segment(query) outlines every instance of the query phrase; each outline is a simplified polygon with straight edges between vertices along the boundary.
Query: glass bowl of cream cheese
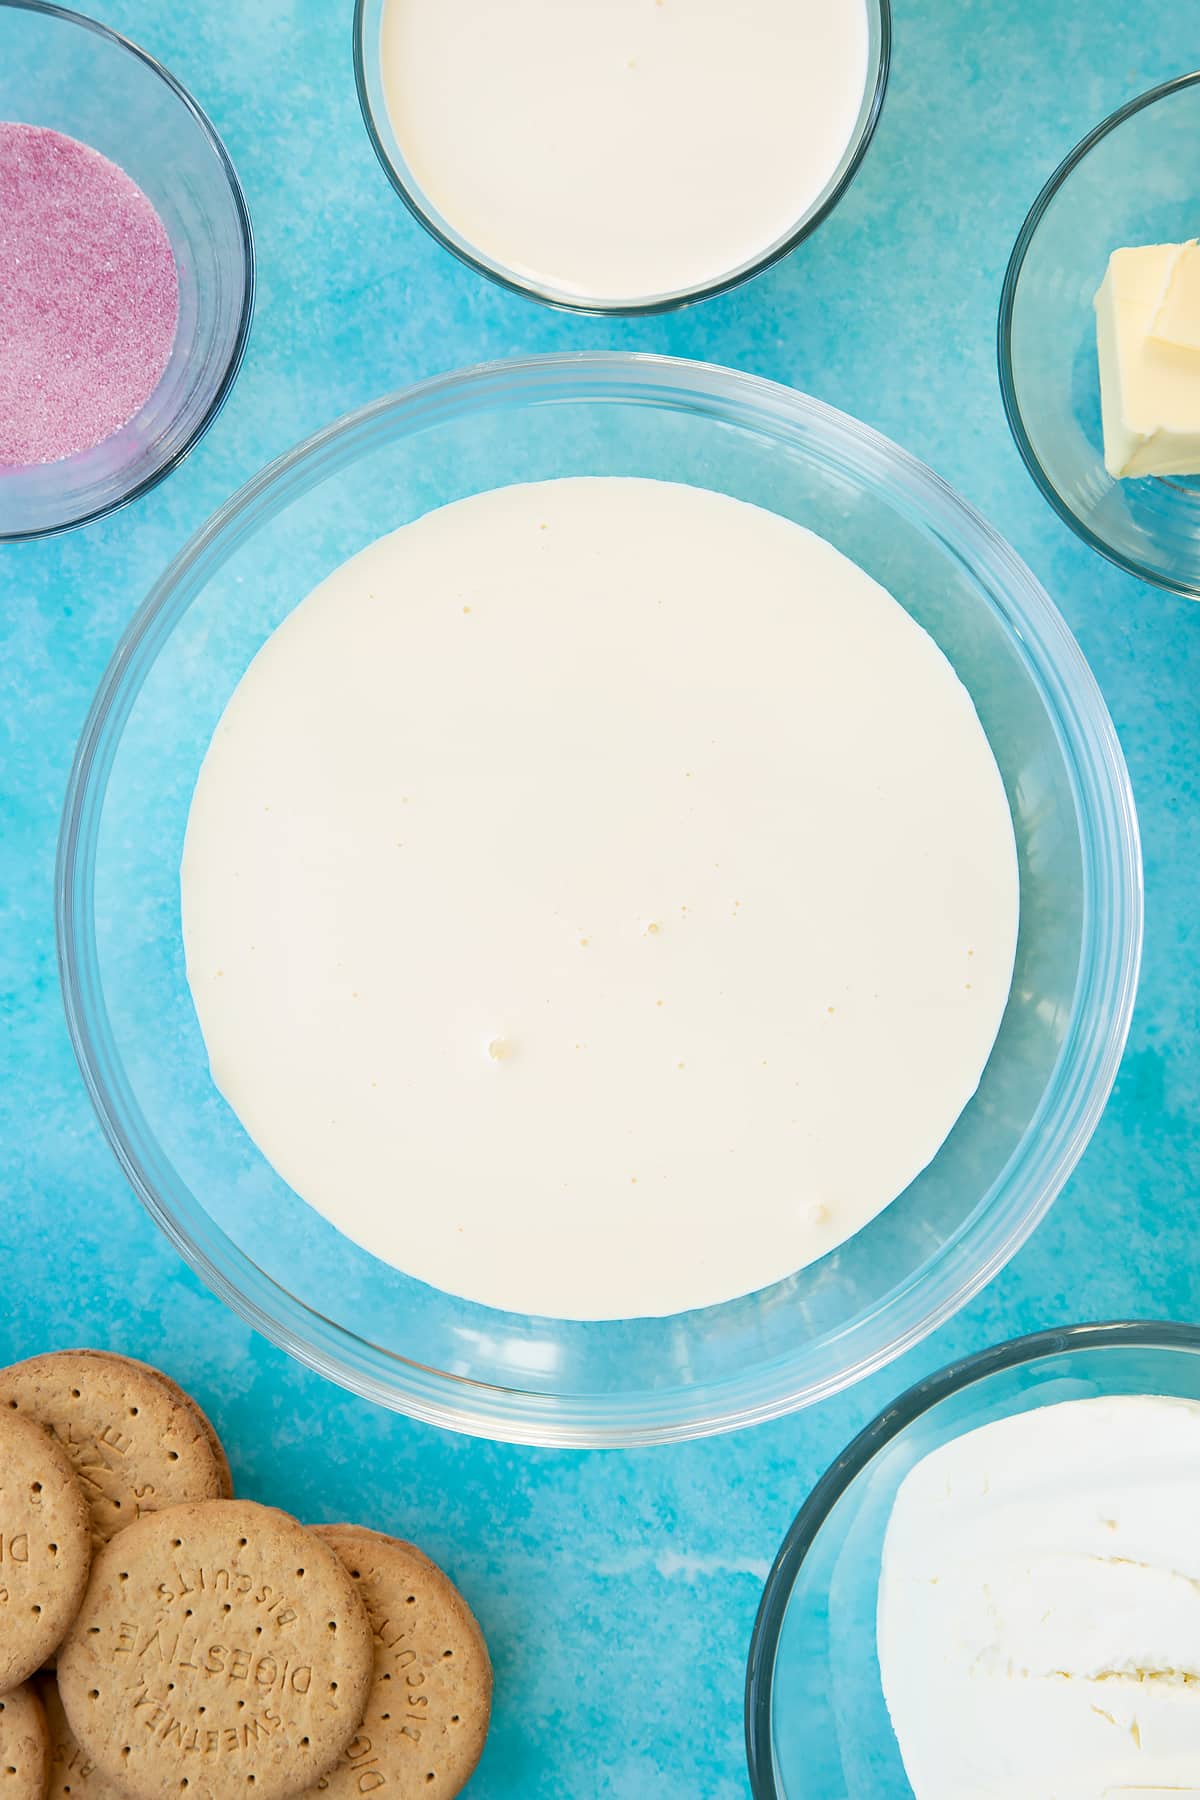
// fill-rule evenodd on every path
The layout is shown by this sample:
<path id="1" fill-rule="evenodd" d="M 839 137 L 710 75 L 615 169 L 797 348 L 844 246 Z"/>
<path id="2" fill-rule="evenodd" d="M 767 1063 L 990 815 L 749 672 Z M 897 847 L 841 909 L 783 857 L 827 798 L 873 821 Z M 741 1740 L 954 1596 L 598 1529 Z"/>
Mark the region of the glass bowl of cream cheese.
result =
<path id="1" fill-rule="evenodd" d="M 1111 371 L 1109 436 L 1142 442 L 1149 474 L 1119 478 L 1106 467 L 1095 299 L 1106 309 L 1111 285 L 1104 280 L 1112 253 L 1189 245 L 1200 229 L 1194 146 L 1200 127 L 1200 71 L 1180 76 L 1134 98 L 1098 125 L 1065 159 L 1034 202 L 1011 254 L 1002 292 L 998 339 L 1000 383 L 1009 424 L 1027 469 L 1051 506 L 1092 548 L 1141 579 L 1194 598 L 1200 596 L 1200 295 L 1179 284 L 1173 325 L 1160 324 L 1165 296 L 1147 291 L 1116 332 L 1129 354 L 1125 368 Z M 1191 444 L 1192 458 L 1155 454 L 1160 440 L 1180 438 Z"/>
<path id="2" fill-rule="evenodd" d="M 1194 1704 L 1197 1667 L 1195 1513 L 1200 1487 L 1200 1332 L 1188 1325 L 1121 1322 L 1047 1330 L 971 1356 L 914 1386 L 861 1433 L 816 1486 L 788 1533 L 768 1579 L 751 1643 L 746 1690 L 747 1743 L 754 1800 L 923 1800 L 1051 1793 L 1083 1799 L 1200 1790 L 1200 1736 Z"/>
<path id="3" fill-rule="evenodd" d="M 372 1400 L 464 1432 L 551 1445 L 634 1444 L 730 1429 L 819 1400 L 915 1343 L 981 1287 L 1034 1229 L 1084 1149 L 1113 1083 L 1132 1008 L 1141 942 L 1141 858 L 1126 770 L 1098 689 L 1059 614 L 1023 565 L 967 505 L 899 448 L 823 404 L 748 375 L 656 357 L 596 353 L 491 365 L 431 381 L 353 413 L 262 472 L 197 535 L 140 609 L 94 701 L 69 784 L 56 889 L 69 1030 L 104 1130 L 144 1205 L 218 1294 L 294 1355 Z"/>

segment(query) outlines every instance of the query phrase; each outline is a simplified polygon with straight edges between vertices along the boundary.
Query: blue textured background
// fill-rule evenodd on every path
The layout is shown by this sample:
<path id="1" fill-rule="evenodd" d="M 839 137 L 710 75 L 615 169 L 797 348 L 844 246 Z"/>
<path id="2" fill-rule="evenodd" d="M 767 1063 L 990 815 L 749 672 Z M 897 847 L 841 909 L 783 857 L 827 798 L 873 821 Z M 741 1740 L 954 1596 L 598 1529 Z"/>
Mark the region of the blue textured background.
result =
<path id="1" fill-rule="evenodd" d="M 241 4 L 113 0 L 98 15 L 148 47 L 192 89 L 223 135 L 246 187 L 259 246 L 259 301 L 247 361 L 227 408 L 191 460 L 142 504 L 62 540 L 0 550 L 0 842 L 0 998 L 6 1038 L 0 1110 L 0 1360 L 58 1344 L 97 1343 L 158 1360 L 200 1398 L 225 1438 L 240 1489 L 315 1520 L 351 1516 L 414 1538 L 453 1572 L 481 1616 L 497 1665 L 495 1726 L 472 1792 L 480 1800 L 744 1796 L 741 1679 L 762 1576 L 811 1480 L 871 1412 L 928 1368 L 1020 1330 L 1092 1316 L 1199 1316 L 1200 1050 L 1196 878 L 1200 865 L 1200 607 L 1142 587 L 1087 553 L 1037 497 L 1007 437 L 994 373 L 994 316 L 1006 256 L 1030 201 L 1058 160 L 1097 119 L 1132 93 L 1200 62 L 1200 7 L 1160 0 L 897 0 L 896 65 L 881 128 L 857 182 L 834 216 L 788 260 L 737 294 L 661 321 L 610 323 L 557 317 L 474 278 L 422 234 L 392 194 L 366 143 L 352 86 L 349 0 L 241 0 Z M 555 348 L 642 347 L 734 365 L 808 389 L 898 438 L 970 497 L 1027 558 L 1074 626 L 1112 709 L 1131 767 L 1145 839 L 1149 935 L 1139 1007 L 1117 1091 L 1083 1164 L 1037 1237 L 981 1299 L 909 1359 L 835 1403 L 738 1437 L 637 1454 L 550 1455 L 454 1439 L 361 1404 L 298 1368 L 231 1317 L 185 1270 L 132 1199 L 95 1127 L 65 1037 L 54 960 L 51 883 L 57 821 L 70 758 L 91 692 L 129 615 L 159 571 L 215 506 L 265 461 L 348 408 L 418 377 L 487 357 Z"/>

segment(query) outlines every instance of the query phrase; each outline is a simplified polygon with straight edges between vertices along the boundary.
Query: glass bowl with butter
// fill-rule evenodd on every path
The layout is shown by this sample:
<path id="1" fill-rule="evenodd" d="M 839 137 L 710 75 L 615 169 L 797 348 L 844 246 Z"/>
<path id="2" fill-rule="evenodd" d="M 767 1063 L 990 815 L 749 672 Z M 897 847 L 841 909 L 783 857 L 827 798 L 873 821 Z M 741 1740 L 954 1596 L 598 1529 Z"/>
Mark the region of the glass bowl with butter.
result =
<path id="1" fill-rule="evenodd" d="M 1191 597 L 1200 597 L 1200 256 L 1192 242 L 1200 233 L 1200 188 L 1194 150 L 1200 128 L 1200 71 L 1178 77 L 1135 98 L 1095 128 L 1052 175 L 1027 216 L 1010 258 L 1001 298 L 998 347 L 1002 396 L 1017 446 L 1032 476 L 1052 506 L 1089 545 L 1137 577 Z"/>
<path id="2" fill-rule="evenodd" d="M 932 1330 L 1006 1263 L 1043 1215 L 1083 1151 L 1108 1096 L 1128 1029 L 1141 947 L 1142 899 L 1137 823 L 1122 755 L 1094 679 L 1053 604 L 1009 548 L 931 472 L 869 429 L 816 401 L 741 373 L 648 356 L 595 353 L 494 364 L 428 382 L 349 415 L 262 472 L 197 535 L 143 603 L 99 690 L 79 746 L 64 815 L 57 883 L 59 949 L 69 1026 L 88 1088 L 115 1153 L 143 1203 L 209 1285 L 270 1339 L 363 1396 L 443 1426 L 503 1439 L 561 1445 L 627 1445 L 731 1429 L 813 1402 L 853 1382 Z M 513 1057 L 471 1030 L 453 1113 L 420 1169 L 385 1168 L 395 1261 L 364 1249 L 303 1200 L 247 1133 L 213 1076 L 189 982 L 181 876 L 192 801 L 218 723 L 265 642 L 291 627 L 308 592 L 385 534 L 449 529 L 455 506 L 570 477 L 639 477 L 756 505 L 779 532 L 806 526 L 877 582 L 942 651 L 987 735 L 1012 826 L 1021 909 L 1014 979 L 980 1084 L 930 1163 L 872 1222 L 796 1272 L 712 1304 L 637 1318 L 505 1310 L 417 1278 L 433 1238 L 451 1239 L 467 1202 L 511 1221 L 502 1197 L 517 1161 L 561 1136 L 561 1112 L 529 1102 L 535 1069 L 592 1053 L 568 1040 L 538 1064 L 521 1029 Z M 407 899 L 422 816 L 440 829 L 450 817 L 403 783 L 389 845 L 402 887 L 386 910 L 390 940 L 426 964 L 451 944 L 450 982 L 488 950 L 513 813 L 501 840 L 453 831 L 445 857 L 474 842 L 495 846 L 482 879 L 456 885 L 431 863 L 433 910 L 413 923 Z M 605 735 L 560 719 L 548 741 L 583 773 L 549 829 L 514 840 L 542 859 L 583 819 L 623 830 L 597 749 L 632 736 L 625 713 Z M 440 614 L 437 629 L 484 707 L 522 690 L 524 661 L 546 667 L 547 631 L 528 632 L 488 689 L 473 643 L 494 614 L 474 586 Z M 635 1215 L 617 1242 L 640 1267 L 665 1244 L 673 1270 L 696 1263 L 696 1143 L 707 1121 L 671 1137 L 687 1221 L 664 1236 L 664 1209 Z M 577 1080 L 563 1107 L 593 1094 L 586 1177 L 635 1122 L 620 1084 L 641 1051 L 630 1035 L 604 1081 Z M 456 1012 L 423 1035 L 409 1001 L 374 1011 L 420 1079 L 461 1043 Z M 707 614 L 688 612 L 675 638 L 721 642 L 722 620 L 744 640 L 757 597 L 741 575 Z M 529 1124 L 467 1180 L 456 1175 L 477 1142 L 499 1080 Z M 742 1251 L 757 1201 L 786 1156 L 754 1182 L 727 1178 L 720 1268 Z M 797 918 L 760 1005 L 768 1022 L 811 931 L 808 888 L 772 883 Z M 495 775 L 518 738 L 515 706 L 486 740 L 490 760 L 459 786 L 469 799 L 501 794 Z M 760 656 L 791 719 L 812 643 L 787 658 Z M 704 971 L 694 962 L 688 990 L 658 988 L 633 1027 L 644 1037 L 693 995 Z M 610 955 L 602 934 L 582 919 L 563 968 Z M 684 925 L 630 938 L 630 956 L 656 955 L 683 941 Z M 609 1182 L 606 1203 L 629 1221 L 631 1195 L 652 1208 L 652 1188 Z M 868 660 L 865 694 L 899 692 L 891 660 Z M 655 643 L 633 630 L 612 666 L 640 670 Z M 247 820 L 248 846 L 274 841 L 278 804 Z M 340 1034 L 372 1000 L 363 984 L 346 981 Z M 688 605 L 692 590 L 667 558 L 663 605 Z M 431 666 L 417 650 L 377 665 L 406 680 Z M 646 831 L 616 860 L 643 868 L 659 841 Z M 873 1145 L 880 1119 L 855 1082 L 855 1116 Z M 706 771 L 676 771 L 688 820 Z M 396 1121 L 430 1118 L 384 1090 Z M 578 1242 L 610 1216 L 601 1205 L 583 1216 Z M 509 1230 L 538 1267 L 542 1238 Z M 530 988 L 539 1019 L 558 989 Z M 550 555 L 561 522 L 530 537 Z M 771 818 L 810 817 L 785 797 Z M 222 960 L 209 992 L 239 976 Z M 465 923 L 442 928 L 454 895 Z M 421 742 L 443 744 L 435 718 Z"/>
<path id="3" fill-rule="evenodd" d="M 1188 1577 L 1200 1467 L 1200 1331 L 1188 1325 L 1122 1322 L 1048 1330 L 989 1349 L 925 1379 L 889 1407 L 847 1448 L 814 1489 L 786 1536 L 765 1587 L 750 1649 L 746 1691 L 747 1747 L 754 1800 L 908 1800 L 964 1794 L 1200 1792 L 1200 1735 L 1195 1716 L 1195 1568 Z"/>

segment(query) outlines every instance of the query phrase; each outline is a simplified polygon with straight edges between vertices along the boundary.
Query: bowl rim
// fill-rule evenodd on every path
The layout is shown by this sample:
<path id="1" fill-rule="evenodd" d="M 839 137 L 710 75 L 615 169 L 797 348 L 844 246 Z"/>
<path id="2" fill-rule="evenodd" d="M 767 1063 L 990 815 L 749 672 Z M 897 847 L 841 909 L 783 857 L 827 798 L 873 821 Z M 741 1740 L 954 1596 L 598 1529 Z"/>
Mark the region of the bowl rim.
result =
<path id="1" fill-rule="evenodd" d="M 1002 286 L 997 325 L 997 359 L 1002 400 L 1009 428 L 1028 473 L 1056 513 L 1088 546 L 1116 566 L 1151 585 L 1190 598 L 1200 598 L 1200 580 L 1172 576 L 1122 552 L 1096 533 L 1065 500 L 1039 459 L 1026 430 L 1017 394 L 1012 352 L 1012 324 L 1016 295 L 1027 253 L 1044 216 L 1060 188 L 1098 143 L 1130 118 L 1164 98 L 1200 83 L 1200 69 L 1175 76 L 1132 98 L 1099 122 L 1068 154 L 1045 183 L 1026 216 L 1011 251 Z"/>
<path id="2" fill-rule="evenodd" d="M 591 317 L 638 318 L 672 312 L 731 291 L 785 258 L 819 227 L 840 202 L 857 175 L 877 130 L 889 82 L 893 41 L 892 0 L 865 0 L 878 23 L 879 50 L 869 102 L 858 126 L 858 140 L 847 166 L 825 199 L 780 242 L 743 269 L 669 296 L 641 302 L 606 302 L 587 298 L 575 299 L 541 289 L 534 280 L 524 280 L 497 264 L 492 264 L 446 233 L 427 209 L 415 187 L 411 187 L 389 157 L 367 92 L 365 26 L 368 0 L 355 0 L 352 29 L 355 83 L 363 122 L 370 142 L 387 179 L 413 217 L 436 242 L 474 272 L 502 288 L 560 312 Z"/>
<path id="3" fill-rule="evenodd" d="M 766 1580 L 751 1636 L 744 1691 L 744 1723 L 749 1778 L 753 1800 L 787 1800 L 775 1780 L 772 1751 L 773 1693 L 775 1667 L 784 1618 L 800 1569 L 834 1507 L 883 1449 L 944 1400 L 997 1372 L 1071 1352 L 1127 1346 L 1185 1350 L 1200 1354 L 1200 1327 L 1177 1322 L 1117 1320 L 1044 1329 L 1017 1337 L 959 1359 L 918 1381 L 888 1405 L 856 1435 L 816 1483 L 786 1533 Z"/>
<path id="4" fill-rule="evenodd" d="M 94 523 L 142 497 L 175 470 L 193 450 L 219 415 L 241 368 L 252 322 L 256 284 L 256 261 L 252 223 L 244 191 L 232 161 L 211 120 L 186 87 L 149 52 L 123 34 L 90 17 L 47 0 L 0 0 L 0 7 L 40 14 L 90 31 L 141 62 L 162 81 L 193 118 L 215 154 L 227 182 L 240 229 L 242 258 L 242 301 L 236 334 L 225 367 L 206 408 L 182 444 L 161 464 L 111 500 L 69 518 L 41 526 L 7 530 L 0 526 L 0 543 L 17 543 L 52 537 Z"/>
<path id="5" fill-rule="evenodd" d="M 962 1306 L 1009 1260 L 1046 1212 L 1091 1137 L 1115 1077 L 1132 1013 L 1142 938 L 1142 865 L 1132 791 L 1114 727 L 1080 649 L 1046 592 L 1002 538 L 934 472 L 873 430 L 824 403 L 761 378 L 694 362 L 631 352 L 570 352 L 486 364 L 430 379 L 353 411 L 266 466 L 226 502 L 180 551 L 135 613 L 103 675 L 85 721 L 67 785 L 55 876 L 56 945 L 69 1036 L 100 1125 L 136 1195 L 202 1280 L 265 1337 L 353 1393 L 436 1425 L 504 1441 L 560 1447 L 614 1447 L 703 1436 L 775 1417 L 843 1389 L 915 1345 Z M 688 410 L 795 441 L 815 431 L 824 449 L 886 473 L 898 505 L 907 499 L 932 535 L 970 539 L 987 597 L 1016 643 L 1072 768 L 1077 804 L 1092 828 L 1084 837 L 1085 921 L 1080 971 L 1067 1030 L 1036 1115 L 992 1185 L 935 1256 L 822 1344 L 842 1341 L 837 1368 L 816 1373 L 789 1358 L 684 1389 L 630 1388 L 615 1396 L 570 1390 L 550 1395 L 442 1371 L 378 1345 L 298 1299 L 256 1264 L 186 1195 L 167 1200 L 173 1173 L 141 1119 L 119 1063 L 106 1068 L 105 1012 L 93 913 L 96 842 L 108 776 L 127 714 L 162 644 L 227 544 L 234 548 L 275 494 L 295 498 L 322 477 L 343 439 L 359 449 L 398 424 L 408 434 L 473 404 L 560 405 L 564 399 L 594 405 L 612 401 Z"/>

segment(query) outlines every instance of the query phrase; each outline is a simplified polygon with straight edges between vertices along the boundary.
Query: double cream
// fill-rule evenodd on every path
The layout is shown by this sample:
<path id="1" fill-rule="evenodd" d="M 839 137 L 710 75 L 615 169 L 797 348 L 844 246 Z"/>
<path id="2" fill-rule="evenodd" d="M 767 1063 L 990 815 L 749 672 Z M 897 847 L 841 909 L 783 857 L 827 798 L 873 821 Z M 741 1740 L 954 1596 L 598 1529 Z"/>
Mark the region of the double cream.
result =
<path id="1" fill-rule="evenodd" d="M 531 0 L 385 0 L 379 49 L 387 116 L 412 183 L 448 231 L 502 270 L 565 297 L 604 304 L 643 303 L 712 284 L 747 267 L 788 237 L 830 189 L 858 123 L 867 84 L 869 34 L 865 0 Z"/>
<path id="2" fill-rule="evenodd" d="M 925 1457 L 902 1482 L 887 1530 L 878 1611 L 878 1650 L 884 1692 L 915 1800 L 1130 1800 L 1132 1796 L 1200 1793 L 1200 1404 L 1144 1395 L 1063 1402 L 1002 1419 L 959 1437 Z"/>

